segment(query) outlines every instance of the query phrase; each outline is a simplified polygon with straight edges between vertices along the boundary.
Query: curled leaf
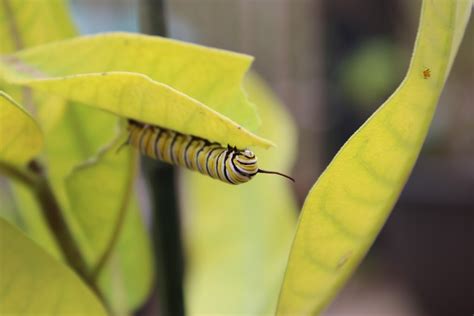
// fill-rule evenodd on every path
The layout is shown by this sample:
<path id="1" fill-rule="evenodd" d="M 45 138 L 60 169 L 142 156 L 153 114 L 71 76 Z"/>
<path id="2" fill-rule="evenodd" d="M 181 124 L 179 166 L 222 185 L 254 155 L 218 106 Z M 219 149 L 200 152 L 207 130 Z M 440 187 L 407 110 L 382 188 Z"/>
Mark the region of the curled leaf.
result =
<path id="1" fill-rule="evenodd" d="M 67 40 L 23 51 L 0 59 L 0 75 L 9 83 L 26 85 L 128 117 L 222 143 L 241 147 L 258 146 L 269 147 L 271 143 L 249 132 L 258 126 L 259 120 L 254 107 L 247 99 L 241 88 L 241 81 L 252 60 L 249 56 L 218 50 L 157 37 L 123 33 L 112 33 Z"/>
<path id="2" fill-rule="evenodd" d="M 272 143 L 254 134 L 222 115 L 197 101 L 166 85 L 156 82 L 141 74 L 118 72 L 86 74 L 53 79 L 23 80 L 11 81 L 27 84 L 31 87 L 43 90 L 111 112 L 124 117 L 130 118 L 193 135 L 221 143 L 235 145 L 241 148 L 252 146 L 270 147 Z"/>

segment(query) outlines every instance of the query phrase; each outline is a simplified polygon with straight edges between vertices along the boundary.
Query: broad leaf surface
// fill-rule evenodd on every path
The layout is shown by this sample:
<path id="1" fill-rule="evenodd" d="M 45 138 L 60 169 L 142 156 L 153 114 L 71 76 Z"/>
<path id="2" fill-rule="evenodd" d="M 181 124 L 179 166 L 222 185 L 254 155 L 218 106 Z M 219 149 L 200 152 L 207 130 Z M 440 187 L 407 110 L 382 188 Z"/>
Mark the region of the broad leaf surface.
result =
<path id="1" fill-rule="evenodd" d="M 36 198 L 30 188 L 22 183 L 18 183 L 11 181 L 11 193 L 11 198 L 15 200 L 16 211 L 14 217 L 10 216 L 10 222 L 20 229 L 51 255 L 58 259 L 62 259 L 62 255 L 52 234 L 47 224 Z M 0 216 L 4 217 L 6 214 L 0 212 Z"/>
<path id="2" fill-rule="evenodd" d="M 26 236 L 0 217 L 0 314 L 7 315 L 106 315 L 106 312 L 94 294 L 83 283 L 75 273 L 63 264 L 53 258 Z"/>
<path id="3" fill-rule="evenodd" d="M 441 92 L 455 56 L 470 14 L 472 2 L 457 0 L 423 1 L 420 24 L 414 51 L 408 73 L 398 89 L 345 144 L 311 190 L 304 204 L 281 292 L 277 315 L 314 315 L 325 306 L 352 273 L 367 251 L 387 218 L 405 183 L 420 151 Z M 368 75 L 375 70 L 367 69 Z M 425 74 L 429 68 L 430 76 Z"/>
<path id="4" fill-rule="evenodd" d="M 247 99 L 241 88 L 242 80 L 252 61 L 251 56 L 206 47 L 160 37 L 129 33 L 106 33 L 97 35 L 81 37 L 40 47 L 14 55 L 23 62 L 53 77 L 90 73 L 97 73 L 111 71 L 124 71 L 144 74 L 154 80 L 170 86 L 227 116 L 250 129 L 255 129 L 259 123 L 254 107 Z"/>
<path id="5" fill-rule="evenodd" d="M 269 314 L 274 310 L 296 221 L 296 205 L 291 189 L 291 183 L 286 179 L 272 175 L 258 175 L 247 184 L 236 186 L 229 185 L 191 172 L 185 172 L 181 184 L 183 195 L 182 202 L 185 212 L 185 240 L 188 251 L 188 272 L 185 286 L 186 308 L 190 315 L 256 315 Z M 278 141 L 278 149 L 256 151 L 260 166 L 265 169 L 287 172 L 294 161 L 296 138 L 295 127 L 288 114 L 264 84 L 256 77 L 252 76 L 246 82 L 245 87 L 250 99 L 257 104 L 259 112 L 265 117 L 260 131 L 264 136 Z"/>
<path id="6" fill-rule="evenodd" d="M 37 123 L 34 119 L 23 107 L 18 104 L 9 96 L 0 90 L 0 161 L 5 161 L 9 163 L 19 165 L 27 162 L 41 151 L 43 143 L 43 135 Z"/>
<path id="7" fill-rule="evenodd" d="M 73 170 L 65 180 L 66 189 L 71 210 L 86 236 L 87 242 L 92 249 L 91 266 L 95 266 L 101 255 L 108 247 L 111 239 L 115 232 L 116 225 L 121 225 L 133 191 L 133 184 L 135 160 L 130 150 L 123 150 L 117 152 L 118 144 L 116 143 L 102 151 L 98 156 L 73 169 Z"/>
<path id="8" fill-rule="evenodd" d="M 109 268 L 110 272 L 102 268 L 100 275 L 104 273 L 109 277 L 101 277 L 101 284 L 109 300 L 114 302 L 113 306 L 124 309 L 138 307 L 150 290 L 153 279 L 151 252 L 149 240 L 140 217 L 140 211 L 135 200 L 133 187 L 135 175 L 136 163 L 135 154 L 128 146 L 118 150 L 125 140 L 120 137 L 114 144 L 103 149 L 98 156 L 73 169 L 65 181 L 68 198 L 72 214 L 86 239 L 84 247 L 90 250 L 88 260 L 94 272 L 99 264 Z M 116 298 L 120 294 L 120 301 Z"/>
<path id="9" fill-rule="evenodd" d="M 198 136 L 225 144 L 235 145 L 239 147 L 260 146 L 269 147 L 271 143 L 251 133 L 246 129 L 255 129 L 259 123 L 254 107 L 246 98 L 241 88 L 242 79 L 251 62 L 251 57 L 247 56 L 156 37 L 123 33 L 112 33 L 59 42 L 3 57 L 0 63 L 0 75 L 10 83 L 26 85 L 99 108 L 120 115 Z"/>

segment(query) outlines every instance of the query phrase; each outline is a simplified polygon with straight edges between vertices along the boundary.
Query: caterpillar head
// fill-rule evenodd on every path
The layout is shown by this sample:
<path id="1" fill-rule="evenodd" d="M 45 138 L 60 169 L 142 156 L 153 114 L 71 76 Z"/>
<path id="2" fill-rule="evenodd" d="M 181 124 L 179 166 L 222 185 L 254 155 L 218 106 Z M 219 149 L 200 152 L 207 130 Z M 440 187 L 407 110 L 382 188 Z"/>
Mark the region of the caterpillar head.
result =
<path id="1" fill-rule="evenodd" d="M 251 177 L 258 173 L 259 168 L 258 170 L 257 158 L 253 152 L 249 150 L 245 149 L 247 150 L 236 150 L 234 155 L 233 160 L 235 166 L 249 177 Z"/>
<path id="2" fill-rule="evenodd" d="M 274 171 L 269 171 L 258 168 L 257 158 L 253 152 L 247 149 L 243 150 L 239 150 L 234 147 L 233 148 L 229 146 L 228 147 L 229 152 L 234 153 L 232 160 L 232 164 L 236 169 L 239 177 L 245 176 L 247 180 L 246 181 L 250 180 L 254 176 L 258 173 L 274 174 L 282 176 L 294 182 L 294 179 L 284 174 Z"/>

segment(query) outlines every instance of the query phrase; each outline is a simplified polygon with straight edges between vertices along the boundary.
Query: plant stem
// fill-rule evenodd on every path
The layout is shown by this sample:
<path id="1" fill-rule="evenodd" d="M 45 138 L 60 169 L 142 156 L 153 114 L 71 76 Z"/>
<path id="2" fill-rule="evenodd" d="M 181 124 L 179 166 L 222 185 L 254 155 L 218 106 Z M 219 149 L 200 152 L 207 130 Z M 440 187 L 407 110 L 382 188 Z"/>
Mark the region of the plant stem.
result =
<path id="1" fill-rule="evenodd" d="M 176 189 L 175 171 L 172 166 L 145 158 L 143 160 L 144 172 L 148 181 L 154 206 L 153 219 L 153 236 L 155 260 L 155 268 L 157 276 L 157 289 L 159 314 L 178 316 L 185 314 L 183 292 L 183 280 L 184 270 L 183 249 L 181 239 L 180 220 Z M 163 0 L 142 0 L 140 4 L 142 31 L 147 34 L 166 36 L 166 27 Z"/>
<path id="2" fill-rule="evenodd" d="M 37 180 L 37 179 L 36 175 L 32 173 L 27 170 L 23 170 L 17 167 L 12 165 L 5 162 L 0 162 L 0 174 L 2 174 L 15 180 L 27 186 L 32 187 L 34 186 Z"/>

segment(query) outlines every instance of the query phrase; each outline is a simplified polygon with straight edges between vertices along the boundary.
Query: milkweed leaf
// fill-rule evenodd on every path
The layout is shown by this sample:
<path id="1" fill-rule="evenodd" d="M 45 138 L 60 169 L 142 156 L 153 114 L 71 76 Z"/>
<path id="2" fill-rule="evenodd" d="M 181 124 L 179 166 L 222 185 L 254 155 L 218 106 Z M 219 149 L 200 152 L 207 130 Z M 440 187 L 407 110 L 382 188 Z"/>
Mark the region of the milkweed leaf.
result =
<path id="1" fill-rule="evenodd" d="M 0 42 L 0 53 L 3 54 L 13 52 L 22 49 L 74 36 L 76 31 L 70 20 L 66 2 L 62 0 L 34 1 L 14 0 L 2 0 L 0 4 Z"/>
<path id="2" fill-rule="evenodd" d="M 93 158 L 74 168 L 65 180 L 66 191 L 71 210 L 85 233 L 88 243 L 92 249 L 93 256 L 89 259 L 92 266 L 97 265 L 101 255 L 108 247 L 116 226 L 121 224 L 131 197 L 135 165 L 131 150 L 116 151 L 119 145 L 115 142 L 103 150 L 97 157 Z"/>
<path id="3" fill-rule="evenodd" d="M 27 162 L 41 151 L 43 144 L 43 134 L 34 118 L 21 106 L 5 93 L 0 90 L 0 161 L 4 161 L 16 165 L 21 165 Z"/>
<path id="4" fill-rule="evenodd" d="M 259 120 L 253 105 L 247 99 L 241 88 L 241 81 L 252 60 L 249 56 L 224 51 L 157 37 L 123 33 L 113 33 L 93 36 L 87 36 L 46 45 L 3 57 L 0 61 L 0 76 L 10 83 L 30 86 L 34 88 L 74 100 L 126 117 L 157 125 L 225 144 L 235 145 L 239 147 L 259 146 L 268 147 L 271 143 L 249 132 L 258 126 Z"/>
<path id="5" fill-rule="evenodd" d="M 92 272 L 97 280 L 102 279 L 102 285 L 109 300 L 114 300 L 117 291 L 121 291 L 123 296 L 121 302 L 116 301 L 112 306 L 124 305 L 131 309 L 136 309 L 150 291 L 153 278 L 152 264 L 150 243 L 145 232 L 144 226 L 139 217 L 140 212 L 135 201 L 133 187 L 136 168 L 136 153 L 128 148 L 119 148 L 125 140 L 119 137 L 114 143 L 103 149 L 98 156 L 73 169 L 65 180 L 65 185 L 71 212 L 83 232 L 90 253 L 89 260 Z M 108 274 L 108 278 L 101 277 L 103 273 Z"/>
<path id="6" fill-rule="evenodd" d="M 106 312 L 97 298 L 72 270 L 53 258 L 32 241 L 2 218 L 0 220 L 0 314 L 5 315 L 88 315 L 106 315 Z"/>
<path id="7" fill-rule="evenodd" d="M 153 285 L 155 281 L 153 267 L 153 259 L 151 250 L 150 239 L 142 218 L 136 194 L 133 194 L 125 215 L 123 226 L 118 240 L 109 259 L 106 263 L 104 271 L 99 275 L 99 285 L 104 294 L 115 308 L 120 310 L 120 308 L 129 311 L 133 311 L 140 307 L 150 294 Z"/>
<path id="8" fill-rule="evenodd" d="M 67 1 L 61 0 L 35 1 L 13 0 L 1 0 L 0 5 L 0 54 L 6 54 L 50 42 L 72 37 L 75 35 L 75 28 L 70 18 L 67 6 Z M 21 104 L 29 104 L 33 99 L 35 104 L 42 103 L 36 110 L 38 120 L 45 131 L 56 121 L 60 118 L 64 110 L 64 101 L 57 97 L 41 95 L 38 93 L 30 94 L 24 99 L 25 95 L 24 88 L 10 85 L 0 80 L 0 87 Z"/>
<path id="9" fill-rule="evenodd" d="M 411 62 L 407 75 L 397 90 L 344 145 L 310 191 L 305 201 L 289 259 L 278 305 L 278 315 L 313 315 L 324 307 L 348 278 L 362 259 L 389 215 L 414 165 L 424 140 L 438 100 L 460 43 L 470 14 L 472 2 L 468 0 L 442 0 L 434 1 L 424 0 L 422 8 L 419 29 Z"/>

